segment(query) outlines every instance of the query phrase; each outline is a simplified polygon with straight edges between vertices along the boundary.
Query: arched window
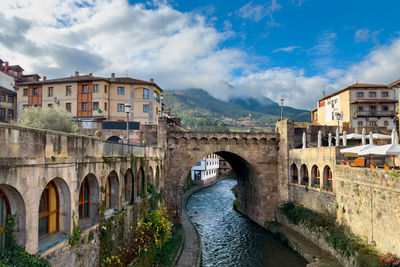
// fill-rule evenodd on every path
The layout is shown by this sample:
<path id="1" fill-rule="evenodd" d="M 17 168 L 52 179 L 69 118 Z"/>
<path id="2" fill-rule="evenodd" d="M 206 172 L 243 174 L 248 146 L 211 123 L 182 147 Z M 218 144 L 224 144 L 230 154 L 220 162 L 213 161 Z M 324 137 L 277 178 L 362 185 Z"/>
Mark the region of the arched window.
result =
<path id="1" fill-rule="evenodd" d="M 314 165 L 312 168 L 312 187 L 319 188 L 320 188 L 320 173 L 319 169 L 317 165 Z"/>
<path id="2" fill-rule="evenodd" d="M 39 240 L 44 238 L 54 233 L 58 232 L 59 226 L 59 198 L 57 189 L 55 183 L 52 181 L 47 184 L 41 196 L 39 210 Z"/>
<path id="3" fill-rule="evenodd" d="M 301 167 L 300 173 L 301 175 L 301 184 L 304 185 L 309 185 L 309 178 L 307 166 L 304 163 Z"/>
<path id="4" fill-rule="evenodd" d="M 298 183 L 298 170 L 296 164 L 293 163 L 291 166 L 291 182 L 294 183 Z"/>
<path id="5" fill-rule="evenodd" d="M 111 180 L 109 175 L 106 182 L 105 191 L 105 209 L 110 209 L 111 207 Z"/>
<path id="6" fill-rule="evenodd" d="M 90 186 L 88 178 L 85 178 L 82 183 L 81 185 L 79 197 L 79 220 L 84 220 L 89 218 L 90 216 Z"/>
<path id="7" fill-rule="evenodd" d="M 10 207 L 9 202 L 7 197 L 1 189 L 0 190 L 0 250 L 4 250 L 4 249 L 6 245 L 6 234 L 5 229 L 6 231 L 7 218 L 10 213 Z"/>
<path id="8" fill-rule="evenodd" d="M 326 166 L 325 166 L 323 174 L 323 189 L 327 191 L 332 191 L 332 170 L 328 165 Z"/>

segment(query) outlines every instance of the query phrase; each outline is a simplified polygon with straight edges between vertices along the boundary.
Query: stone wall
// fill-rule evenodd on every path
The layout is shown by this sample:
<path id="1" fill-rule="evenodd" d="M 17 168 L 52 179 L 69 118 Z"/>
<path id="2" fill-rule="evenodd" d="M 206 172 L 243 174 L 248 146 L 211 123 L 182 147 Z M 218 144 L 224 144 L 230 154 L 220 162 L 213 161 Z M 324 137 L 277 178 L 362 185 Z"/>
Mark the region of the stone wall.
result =
<path id="1" fill-rule="evenodd" d="M 400 173 L 396 171 L 388 171 L 380 169 L 358 168 L 337 165 L 335 169 L 335 175 L 334 186 L 337 188 L 336 193 L 336 197 L 338 204 L 337 219 L 342 224 L 350 226 L 353 232 L 359 235 L 370 243 L 375 244 L 377 248 L 383 252 L 390 252 L 400 254 Z"/>

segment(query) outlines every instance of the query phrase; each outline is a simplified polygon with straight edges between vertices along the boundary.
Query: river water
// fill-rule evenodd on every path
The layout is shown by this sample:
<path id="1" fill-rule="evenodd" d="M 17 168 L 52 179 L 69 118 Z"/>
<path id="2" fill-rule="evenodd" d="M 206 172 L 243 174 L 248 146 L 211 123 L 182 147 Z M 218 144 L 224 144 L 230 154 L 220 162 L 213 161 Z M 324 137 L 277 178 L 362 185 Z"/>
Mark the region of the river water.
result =
<path id="1" fill-rule="evenodd" d="M 261 227 L 254 223 L 248 218 L 233 210 L 232 205 L 235 198 L 231 190 L 237 182 L 235 179 L 228 179 L 218 182 L 217 184 L 202 190 L 192 195 L 188 201 L 187 206 L 188 213 L 198 230 L 201 237 L 202 249 L 202 266 L 241 266 L 252 267 L 261 266 L 272 266 L 287 267 L 306 266 L 306 261 L 294 251 L 286 247 L 272 237 L 272 235 Z"/>

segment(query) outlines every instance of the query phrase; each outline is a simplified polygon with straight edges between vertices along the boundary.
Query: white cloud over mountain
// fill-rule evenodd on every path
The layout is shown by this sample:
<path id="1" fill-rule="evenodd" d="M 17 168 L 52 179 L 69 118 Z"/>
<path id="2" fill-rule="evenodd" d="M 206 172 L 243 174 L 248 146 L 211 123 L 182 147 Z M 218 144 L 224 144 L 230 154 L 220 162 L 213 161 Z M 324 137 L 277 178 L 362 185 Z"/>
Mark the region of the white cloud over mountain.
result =
<path id="1" fill-rule="evenodd" d="M 153 77 L 163 89 L 205 88 L 213 95 L 225 100 L 232 96 L 268 97 L 276 101 L 285 97 L 285 103 L 298 108 L 310 108 L 314 106 L 322 91 L 349 85 L 357 75 L 359 81 L 386 83 L 398 79 L 400 66 L 400 40 L 396 40 L 390 45 L 376 48 L 361 62 L 346 69 L 331 69 L 324 75 L 307 76 L 304 70 L 297 68 L 270 68 L 262 67 L 241 48 L 224 47 L 223 42 L 236 35 L 228 26 L 225 31 L 218 31 L 203 14 L 181 12 L 160 0 L 152 3 L 131 5 L 125 0 L 1 0 L 0 19 L 0 58 L 22 66 L 29 72 L 33 72 L 53 78 L 71 75 L 76 70 L 85 73 L 108 76 L 114 71 L 119 77 L 127 75 L 146 80 Z M 330 45 L 337 37 L 333 32 L 326 32 L 312 53 L 334 49 Z M 277 9 L 277 1 L 271 1 L 276 4 L 271 13 Z"/>

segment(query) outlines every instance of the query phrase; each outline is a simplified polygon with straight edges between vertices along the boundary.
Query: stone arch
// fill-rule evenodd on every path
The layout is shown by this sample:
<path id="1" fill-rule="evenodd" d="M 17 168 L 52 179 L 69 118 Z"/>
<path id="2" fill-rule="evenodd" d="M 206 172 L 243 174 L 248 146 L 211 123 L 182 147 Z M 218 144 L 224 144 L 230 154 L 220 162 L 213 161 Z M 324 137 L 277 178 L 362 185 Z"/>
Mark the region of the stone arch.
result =
<path id="1" fill-rule="evenodd" d="M 267 144 L 267 138 L 264 137 L 260 139 L 259 142 L 260 144 L 265 145 Z"/>
<path id="2" fill-rule="evenodd" d="M 220 144 L 224 145 L 228 144 L 228 138 L 224 137 L 222 137 L 219 141 Z"/>
<path id="3" fill-rule="evenodd" d="M 235 137 L 232 138 L 232 140 L 231 138 L 229 143 L 234 145 L 238 144 L 238 139 Z"/>
<path id="4" fill-rule="evenodd" d="M 199 142 L 201 144 L 207 144 L 208 143 L 208 139 L 206 137 L 202 137 Z"/>
<path id="5" fill-rule="evenodd" d="M 212 137 L 209 141 L 210 144 L 218 144 L 218 139 L 216 137 Z"/>
<path id="6" fill-rule="evenodd" d="M 191 144 L 197 145 L 198 143 L 198 139 L 195 137 L 191 137 L 189 140 Z"/>
<path id="7" fill-rule="evenodd" d="M 256 145 L 258 142 L 257 138 L 251 138 L 250 140 L 250 144 Z"/>
<path id="8" fill-rule="evenodd" d="M 187 144 L 188 140 L 187 138 L 183 137 L 182 137 L 178 139 L 178 144 Z"/>
<path id="9" fill-rule="evenodd" d="M 120 137 L 116 136 L 110 136 L 107 140 L 108 142 L 119 143 L 123 143 L 122 139 Z"/>
<path id="10" fill-rule="evenodd" d="M 317 165 L 313 165 L 311 171 L 311 186 L 316 187 L 314 188 L 319 188 L 320 186 L 320 182 L 321 178 L 320 171 Z"/>
<path id="11" fill-rule="evenodd" d="M 329 165 L 327 165 L 324 167 L 323 174 L 323 189 L 327 191 L 332 191 L 333 184 L 332 175 L 332 170 Z"/>
<path id="12" fill-rule="evenodd" d="M 140 167 L 137 176 L 137 181 L 136 183 L 138 196 L 143 197 L 146 195 L 146 178 L 145 173 L 142 167 Z"/>
<path id="13" fill-rule="evenodd" d="M 131 203 L 131 204 L 134 203 L 135 197 L 135 190 L 133 173 L 131 169 L 129 168 L 125 171 L 123 184 L 122 193 L 122 199 L 123 201 Z"/>
<path id="14" fill-rule="evenodd" d="M 80 184 L 80 187 L 78 199 L 78 218 L 84 223 L 88 222 L 90 223 L 97 222 L 99 217 L 99 206 L 100 208 L 99 201 L 100 197 L 99 196 L 99 183 L 97 178 L 94 174 L 90 173 L 83 178 Z M 88 217 L 83 216 L 81 215 L 85 215 L 85 209 L 87 209 Z M 88 190 L 88 197 L 86 197 L 85 191 L 86 193 L 85 186 Z"/>
<path id="15" fill-rule="evenodd" d="M 246 138 L 242 138 L 239 140 L 239 144 L 248 144 L 248 139 Z"/>
<path id="16" fill-rule="evenodd" d="M 293 163 L 290 168 L 290 182 L 293 183 L 298 183 L 298 169 L 295 163 Z"/>
<path id="17" fill-rule="evenodd" d="M 105 192 L 104 190 L 105 211 L 106 210 L 111 210 L 118 209 L 119 207 L 119 181 L 117 173 L 113 170 L 109 174 L 105 180 L 104 185 Z"/>
<path id="18" fill-rule="evenodd" d="M 68 235 L 71 233 L 71 220 L 72 216 L 71 212 L 71 195 L 70 190 L 68 185 L 64 179 L 59 177 L 56 177 L 49 181 L 46 185 L 41 192 L 39 200 L 38 215 L 38 219 L 39 245 L 39 251 L 42 246 L 46 245 L 46 240 L 55 233 L 64 233 Z M 40 212 L 46 209 L 49 215 L 44 217 L 40 216 L 40 214 L 44 214 L 44 212 Z M 46 222 L 47 217 L 47 224 L 51 223 L 51 226 L 48 227 L 47 235 L 45 230 Z M 47 203 L 47 208 L 40 204 L 49 200 L 52 204 Z M 42 229 L 42 232 L 39 230 Z"/>
<path id="19" fill-rule="evenodd" d="M 154 188 L 155 185 L 154 180 L 154 174 L 153 169 L 150 165 L 148 172 L 148 177 L 147 181 L 148 185 L 147 184 L 148 190 L 152 187 Z"/>
<path id="20" fill-rule="evenodd" d="M 0 184 L 0 189 L 5 195 L 7 199 L 10 213 L 16 216 L 16 224 L 14 230 L 18 245 L 25 246 L 26 238 L 26 212 L 25 203 L 23 198 L 17 189 L 9 185 L 4 184 Z"/>
<path id="21" fill-rule="evenodd" d="M 309 185 L 309 175 L 307 166 L 304 164 L 302 164 L 300 171 L 301 180 L 301 184 L 304 185 Z"/>

